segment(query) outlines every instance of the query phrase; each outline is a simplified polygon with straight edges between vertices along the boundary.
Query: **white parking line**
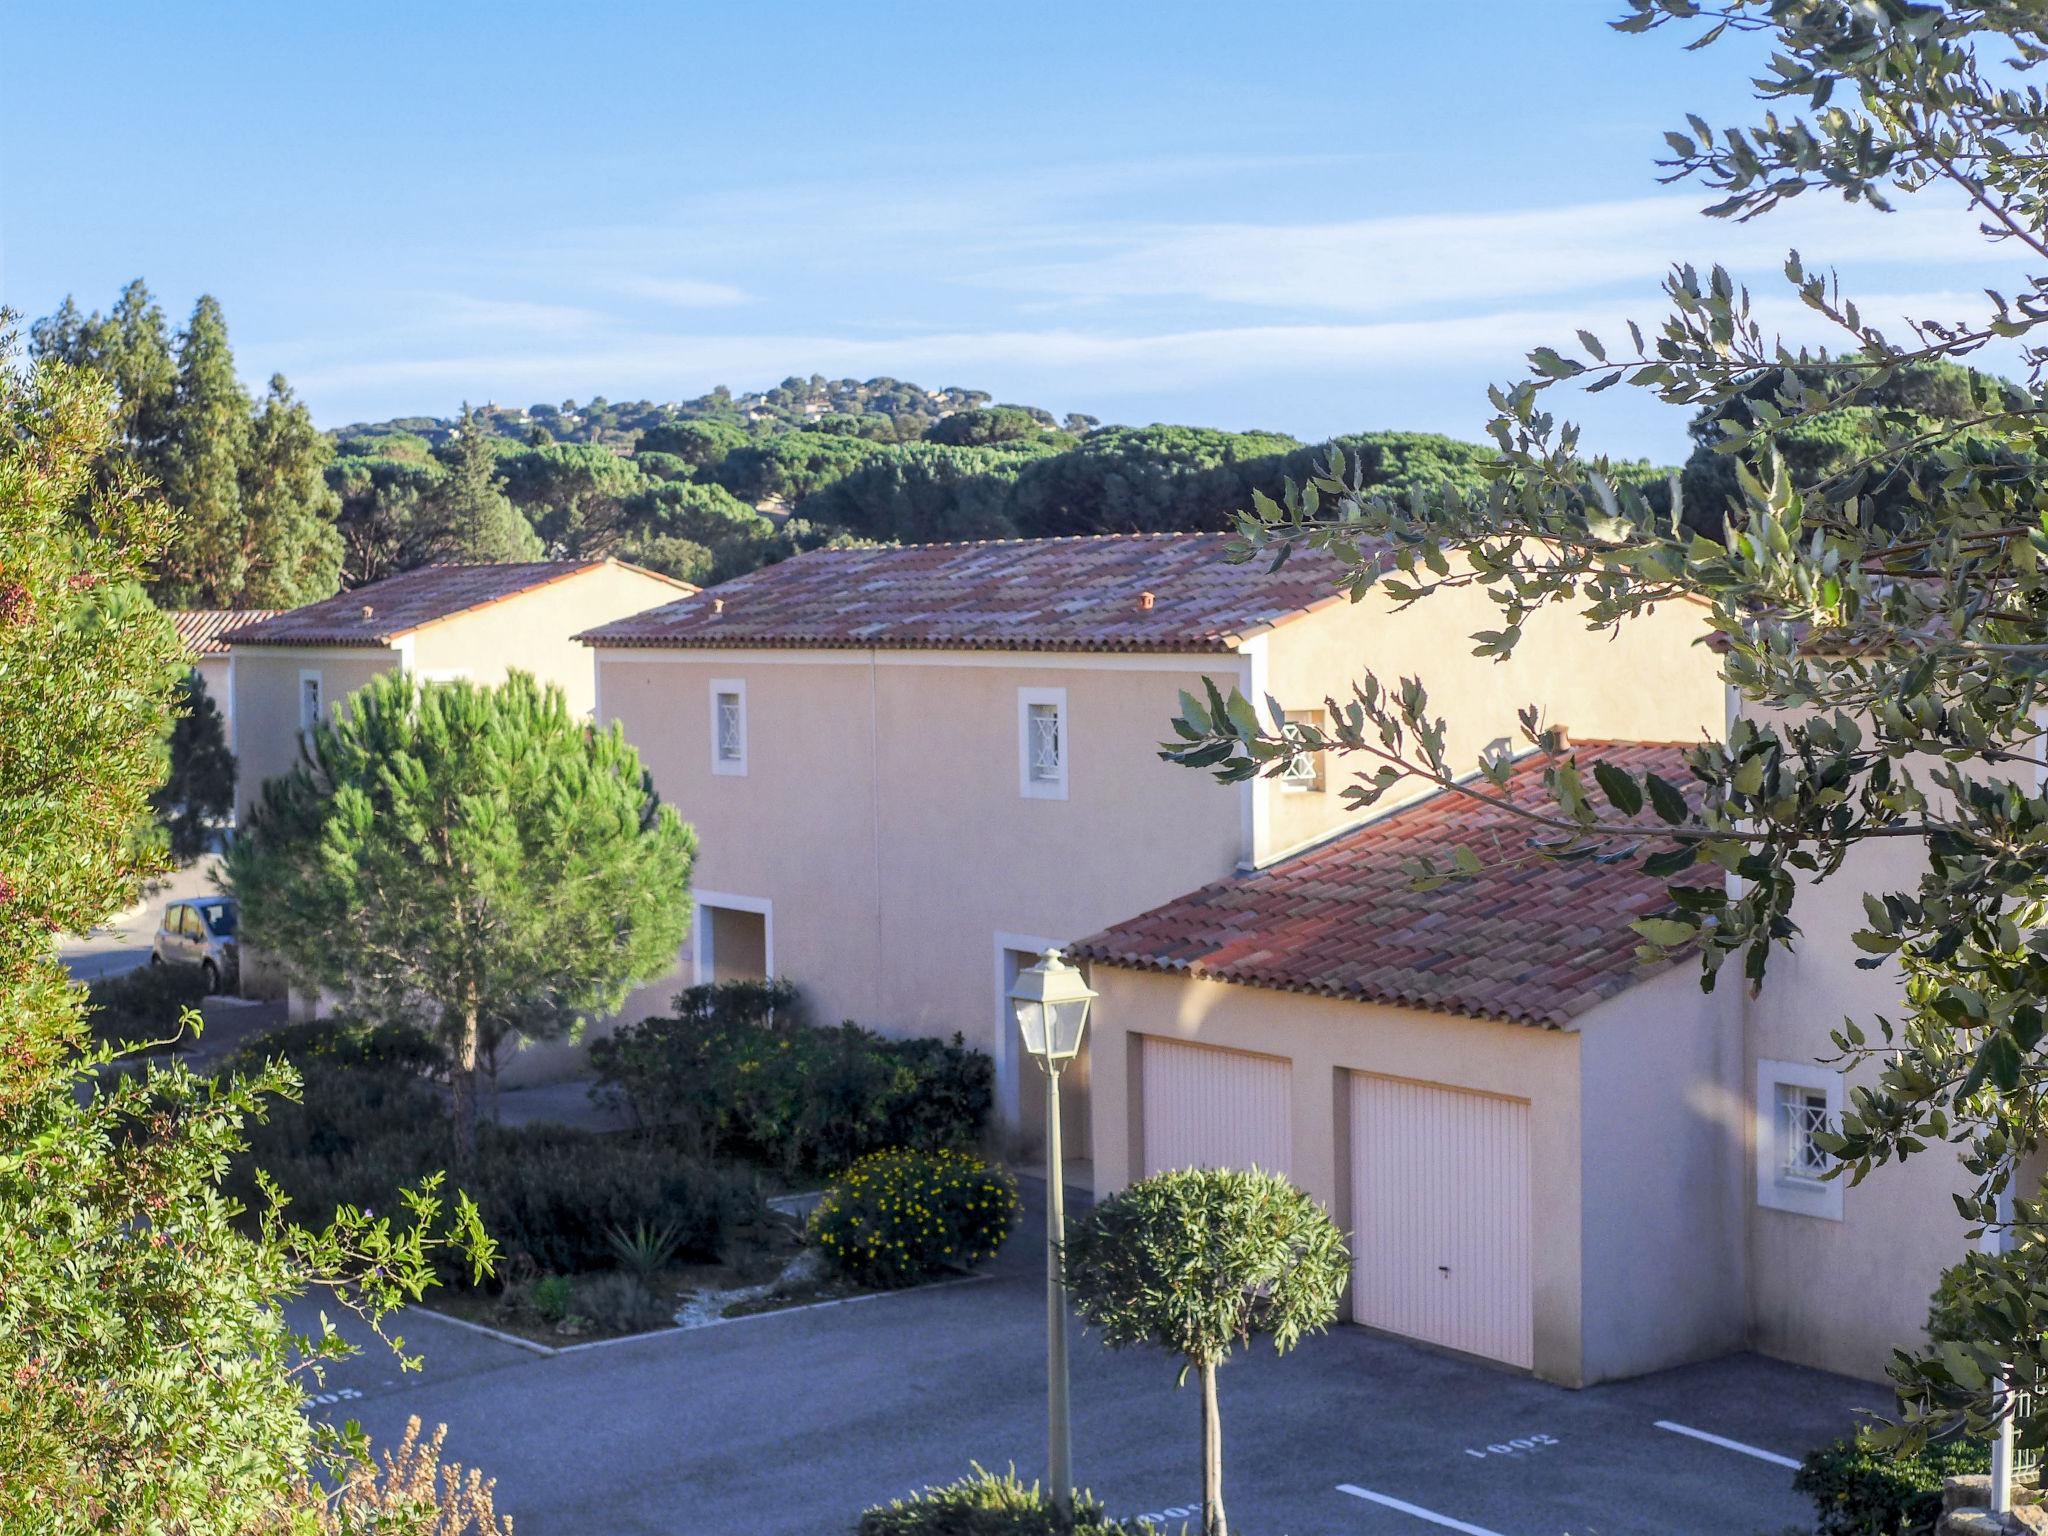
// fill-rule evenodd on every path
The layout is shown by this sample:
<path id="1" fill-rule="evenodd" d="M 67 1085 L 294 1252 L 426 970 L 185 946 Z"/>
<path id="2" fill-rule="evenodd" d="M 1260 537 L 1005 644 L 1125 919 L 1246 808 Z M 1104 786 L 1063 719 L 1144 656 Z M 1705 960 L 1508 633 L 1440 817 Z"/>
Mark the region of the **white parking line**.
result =
<path id="1" fill-rule="evenodd" d="M 1800 1461 L 1741 1442 L 1670 1421 L 1654 1421 L 1657 1428 L 1707 1443 L 1779 1466 L 1796 1470 L 1802 1465 Z"/>
<path id="2" fill-rule="evenodd" d="M 1339 1492 L 1393 1509 L 1430 1523 L 1471 1536 L 1500 1536 L 1487 1528 L 1461 1521 L 1380 1493 L 1349 1484 L 1341 1484 L 1336 1486 Z"/>

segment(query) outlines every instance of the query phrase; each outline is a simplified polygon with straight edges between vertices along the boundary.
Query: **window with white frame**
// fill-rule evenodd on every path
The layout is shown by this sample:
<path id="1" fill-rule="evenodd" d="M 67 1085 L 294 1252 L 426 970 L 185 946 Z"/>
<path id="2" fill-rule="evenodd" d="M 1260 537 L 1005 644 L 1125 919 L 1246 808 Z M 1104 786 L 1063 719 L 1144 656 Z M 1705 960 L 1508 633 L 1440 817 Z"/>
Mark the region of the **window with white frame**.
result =
<path id="1" fill-rule="evenodd" d="M 1026 798 L 1067 799 L 1069 750 L 1066 694 L 1065 689 L 1019 688 L 1019 793 Z"/>
<path id="2" fill-rule="evenodd" d="M 1761 1060 L 1757 1063 L 1756 1102 L 1756 1178 L 1759 1206 L 1833 1220 L 1842 1220 L 1843 1181 L 1825 1178 L 1835 1162 L 1821 1144 L 1821 1137 L 1833 1132 L 1840 1120 L 1842 1081 L 1840 1073 L 1814 1063 Z"/>
<path id="3" fill-rule="evenodd" d="M 1292 756 L 1280 781 L 1284 789 L 1293 792 L 1316 792 L 1325 789 L 1325 753 L 1320 751 L 1303 751 Z M 1285 722 L 1311 726 L 1320 731 L 1324 726 L 1325 712 L 1319 709 L 1285 710 Z"/>
<path id="4" fill-rule="evenodd" d="M 322 711 L 322 675 L 316 671 L 301 671 L 299 678 L 299 725 L 302 732 L 310 734 L 320 722 Z"/>
<path id="5" fill-rule="evenodd" d="M 712 767 L 715 774 L 746 775 L 748 759 L 746 693 L 744 682 L 739 680 L 714 680 L 711 684 L 711 721 Z"/>

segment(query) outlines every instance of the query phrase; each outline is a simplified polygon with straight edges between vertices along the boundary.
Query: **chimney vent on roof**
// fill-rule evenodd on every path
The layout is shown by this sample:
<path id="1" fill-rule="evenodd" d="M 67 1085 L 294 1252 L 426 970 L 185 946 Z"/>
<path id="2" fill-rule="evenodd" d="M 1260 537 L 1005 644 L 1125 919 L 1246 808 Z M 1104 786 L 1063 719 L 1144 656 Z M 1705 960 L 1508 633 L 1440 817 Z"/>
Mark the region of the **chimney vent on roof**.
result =
<path id="1" fill-rule="evenodd" d="M 715 596 L 712 600 L 712 611 L 714 615 L 722 614 L 724 607 L 724 598 Z"/>
<path id="2" fill-rule="evenodd" d="M 1155 604 L 1155 595 L 1148 590 L 1139 594 L 1138 605 L 1141 611 L 1151 611 Z"/>
<path id="3" fill-rule="evenodd" d="M 361 615 L 363 619 L 367 620 L 373 617 L 374 609 L 372 605 L 368 604 L 363 604 L 361 610 Z"/>

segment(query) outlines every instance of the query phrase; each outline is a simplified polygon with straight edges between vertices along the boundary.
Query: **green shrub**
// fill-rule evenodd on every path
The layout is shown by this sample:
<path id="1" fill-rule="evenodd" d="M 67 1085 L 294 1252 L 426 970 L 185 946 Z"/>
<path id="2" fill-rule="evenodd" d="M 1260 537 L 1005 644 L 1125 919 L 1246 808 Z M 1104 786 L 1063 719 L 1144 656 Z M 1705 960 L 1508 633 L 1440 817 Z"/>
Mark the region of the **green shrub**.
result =
<path id="1" fill-rule="evenodd" d="M 274 1057 L 282 1057 L 310 1075 L 315 1068 L 391 1068 L 422 1076 L 436 1072 L 444 1058 L 424 1030 L 391 1023 L 370 1024 L 345 1017 L 328 1017 L 317 1020 L 282 1026 L 247 1039 L 236 1052 L 237 1065 L 247 1068 Z"/>
<path id="2" fill-rule="evenodd" d="M 610 1267 L 615 1261 L 612 1233 L 644 1229 L 673 1235 L 677 1257 L 714 1259 L 731 1229 L 757 1217 L 760 1203 L 749 1178 L 693 1163 L 650 1139 L 548 1126 L 479 1126 L 477 1158 L 471 1171 L 448 1180 L 475 1198 L 485 1226 L 511 1261 L 544 1271 L 573 1272 Z M 396 1214 L 398 1189 L 455 1164 L 452 1132 L 442 1095 L 432 1084 L 385 1056 L 370 1065 L 347 1065 L 286 1050 L 305 1080 L 300 1103 L 275 1105 L 267 1120 L 248 1127 L 249 1150 L 238 1159 L 229 1189 L 251 1209 L 261 1207 L 253 1171 L 267 1171 L 302 1213 L 327 1213 L 342 1205 Z M 404 1043 L 388 1040 L 362 1049 L 405 1051 Z M 449 1271 L 450 1283 L 467 1283 L 468 1275 Z"/>
<path id="3" fill-rule="evenodd" d="M 1989 1448 L 1981 1442 L 1956 1440 L 1931 1444 L 1917 1455 L 1893 1456 L 1852 1439 L 1839 1440 L 1809 1453 L 1793 1480 L 1794 1490 L 1813 1498 L 1818 1518 L 1817 1536 L 1931 1536 L 1941 1515 L 1941 1497 L 1944 1478 L 1989 1471 Z"/>
<path id="4" fill-rule="evenodd" d="M 124 973 L 97 979 L 88 984 L 88 1019 L 94 1042 L 121 1045 L 174 1041 L 173 1050 L 190 1042 L 182 1033 L 181 1018 L 187 1009 L 198 1009 L 207 992 L 204 976 L 196 967 L 147 965 Z"/>
<path id="5" fill-rule="evenodd" d="M 539 1279 L 532 1285 L 531 1298 L 536 1312 L 545 1320 L 558 1323 L 566 1320 L 571 1314 L 574 1288 L 570 1278 L 562 1275 L 549 1275 Z"/>
<path id="6" fill-rule="evenodd" d="M 972 1474 L 952 1484 L 926 1488 L 904 1499 L 868 1509 L 860 1518 L 856 1536 L 1071 1536 L 1151 1536 L 1159 1529 L 1144 1520 L 1121 1522 L 1108 1519 L 1099 1503 L 1085 1493 L 1076 1492 L 1071 1525 L 1050 1503 L 1036 1483 L 1026 1485 L 1017 1477 L 1014 1467 L 1000 1477 L 975 1465 Z"/>
<path id="7" fill-rule="evenodd" d="M 993 1256 L 1013 1226 L 1018 1206 L 1014 1180 L 966 1153 L 898 1150 L 872 1154 L 856 1162 L 832 1185 L 810 1218 L 809 1231 L 833 1265 L 861 1284 L 886 1288 L 916 1284 L 948 1268 L 963 1269 Z"/>
<path id="8" fill-rule="evenodd" d="M 988 1056 L 955 1040 L 889 1040 L 849 1022 L 827 1029 L 805 1022 L 794 987 L 780 982 L 721 982 L 680 993 L 674 1015 L 631 1024 L 592 1045 L 592 1062 L 603 1091 L 621 1098 L 640 1124 L 673 1134 L 698 1155 L 753 1157 L 796 1175 L 843 1167 L 867 1153 L 890 1147 L 966 1150 L 978 1144 L 993 1104 L 993 1068 Z"/>

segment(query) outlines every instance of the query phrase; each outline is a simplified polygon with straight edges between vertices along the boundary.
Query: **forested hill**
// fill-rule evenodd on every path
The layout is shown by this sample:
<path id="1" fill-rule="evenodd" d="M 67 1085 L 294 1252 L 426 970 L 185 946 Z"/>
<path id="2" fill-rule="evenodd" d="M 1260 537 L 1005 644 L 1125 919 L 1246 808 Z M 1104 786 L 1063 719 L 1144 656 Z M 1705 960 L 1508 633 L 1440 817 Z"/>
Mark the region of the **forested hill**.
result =
<path id="1" fill-rule="evenodd" d="M 474 407 L 456 416 L 405 418 L 322 433 L 281 376 L 257 399 L 241 385 L 220 304 L 204 297 L 178 330 L 139 280 L 103 315 L 67 303 L 32 329 L 35 351 L 101 372 L 120 393 L 122 438 L 113 452 L 164 492 L 180 522 L 152 586 L 158 602 L 177 607 L 290 607 L 431 562 L 619 556 L 701 583 L 716 582 L 820 545 L 1222 529 L 1253 497 L 1304 476 L 1323 447 L 1282 434 L 1161 425 L 1129 427 L 992 400 L 979 390 L 925 388 L 898 380 L 793 379 L 758 395 L 719 389 L 691 401 Z M 1425 433 L 1373 432 L 1339 439 L 1374 484 L 1393 492 L 1446 484 L 1478 490 L 1491 448 Z"/>
<path id="2" fill-rule="evenodd" d="M 581 404 L 572 399 L 521 406 L 476 405 L 474 414 L 492 434 L 516 439 L 601 444 L 630 450 L 644 432 L 686 421 L 712 421 L 759 431 L 788 430 L 811 426 L 879 441 L 921 440 L 944 417 L 990 406 L 988 393 L 955 387 L 932 391 L 892 378 L 828 380 L 815 374 L 806 379 L 792 376 L 771 390 L 735 395 L 724 386 L 689 400 L 612 402 L 601 395 Z M 446 417 L 416 416 L 348 426 L 334 435 L 345 439 L 406 433 L 437 443 L 451 439 L 462 421 L 460 414 Z M 1062 421 L 1036 407 L 1001 407 L 1006 411 L 1020 411 L 1041 426 L 1082 433 L 1100 424 L 1095 417 L 1069 413 Z"/>

